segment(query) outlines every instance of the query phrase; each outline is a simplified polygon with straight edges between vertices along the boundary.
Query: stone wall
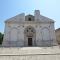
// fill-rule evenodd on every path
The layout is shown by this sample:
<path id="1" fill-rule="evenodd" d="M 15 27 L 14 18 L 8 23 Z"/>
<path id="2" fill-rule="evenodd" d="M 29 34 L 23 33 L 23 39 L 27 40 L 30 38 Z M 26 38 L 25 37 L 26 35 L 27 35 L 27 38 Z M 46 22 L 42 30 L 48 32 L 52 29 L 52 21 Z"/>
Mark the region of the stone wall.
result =
<path id="1" fill-rule="evenodd" d="M 32 26 L 36 31 L 35 35 L 36 35 L 34 39 L 35 41 L 36 39 L 35 44 L 32 45 L 35 46 L 47 46 L 56 45 L 56 41 L 53 27 L 54 27 L 54 24 L 53 23 L 49 24 L 51 23 L 47 23 L 33 22 L 27 22 L 21 23 L 17 23 L 9 22 L 11 23 L 7 23 L 6 25 L 4 37 L 3 44 L 1 45 L 6 46 L 21 46 L 19 47 L 24 46 L 28 46 L 28 41 L 25 36 L 24 33 L 25 28 L 29 26 Z"/>
<path id="2" fill-rule="evenodd" d="M 60 43 L 60 28 L 58 28 L 58 30 L 57 28 L 55 32 L 56 34 L 56 39 L 59 45 Z"/>
<path id="3" fill-rule="evenodd" d="M 60 48 L 58 47 L 21 47 L 19 48 L 20 47 L 15 48 L 17 47 L 12 48 L 12 47 L 9 48 L 5 47 L 7 48 L 1 47 L 0 50 L 0 60 L 60 60 Z"/>

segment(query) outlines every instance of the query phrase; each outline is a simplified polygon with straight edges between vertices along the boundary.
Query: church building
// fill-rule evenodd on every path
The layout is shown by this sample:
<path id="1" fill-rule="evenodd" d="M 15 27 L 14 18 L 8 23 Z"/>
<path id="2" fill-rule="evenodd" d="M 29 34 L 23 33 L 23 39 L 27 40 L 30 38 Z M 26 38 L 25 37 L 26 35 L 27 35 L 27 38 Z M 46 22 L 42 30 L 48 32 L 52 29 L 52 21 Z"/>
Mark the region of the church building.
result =
<path id="1" fill-rule="evenodd" d="M 42 15 L 41 15 L 39 10 L 35 10 L 34 13 L 34 15 L 28 14 L 30 15 L 25 15 L 25 13 L 22 13 L 11 18 L 5 21 L 5 26 L 4 35 L 4 39 L 2 45 L 2 46 L 9 47 L 36 47 L 34 46 L 39 47 L 51 46 L 56 45 L 56 40 L 55 31 L 54 24 L 54 20 L 51 19 Z"/>

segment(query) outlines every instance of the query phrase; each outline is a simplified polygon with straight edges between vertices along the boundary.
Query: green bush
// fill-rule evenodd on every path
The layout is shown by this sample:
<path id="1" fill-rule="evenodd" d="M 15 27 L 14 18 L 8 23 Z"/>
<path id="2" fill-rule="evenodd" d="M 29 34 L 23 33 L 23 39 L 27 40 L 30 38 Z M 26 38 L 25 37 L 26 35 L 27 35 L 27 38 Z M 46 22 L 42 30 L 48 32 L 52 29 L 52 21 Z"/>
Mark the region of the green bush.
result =
<path id="1" fill-rule="evenodd" d="M 3 36 L 5 35 L 0 32 L 0 44 L 2 44 L 3 40 Z"/>

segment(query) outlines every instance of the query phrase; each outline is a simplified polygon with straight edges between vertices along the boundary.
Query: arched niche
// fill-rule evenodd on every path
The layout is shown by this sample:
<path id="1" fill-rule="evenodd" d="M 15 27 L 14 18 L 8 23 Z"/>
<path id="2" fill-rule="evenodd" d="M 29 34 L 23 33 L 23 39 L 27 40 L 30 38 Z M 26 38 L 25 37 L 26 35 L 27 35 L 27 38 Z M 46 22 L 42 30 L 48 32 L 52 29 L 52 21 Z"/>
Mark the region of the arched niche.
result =
<path id="1" fill-rule="evenodd" d="M 18 35 L 18 31 L 17 28 L 12 28 L 10 32 L 10 41 L 13 41 L 11 42 L 17 41 L 18 36 L 17 38 Z"/>
<path id="2" fill-rule="evenodd" d="M 25 21 L 34 21 L 34 16 L 32 15 L 29 15 L 25 16 Z"/>
<path id="3" fill-rule="evenodd" d="M 50 40 L 50 33 L 48 28 L 47 27 L 43 27 L 45 28 L 42 28 L 42 40 L 46 41 L 49 40 Z"/>

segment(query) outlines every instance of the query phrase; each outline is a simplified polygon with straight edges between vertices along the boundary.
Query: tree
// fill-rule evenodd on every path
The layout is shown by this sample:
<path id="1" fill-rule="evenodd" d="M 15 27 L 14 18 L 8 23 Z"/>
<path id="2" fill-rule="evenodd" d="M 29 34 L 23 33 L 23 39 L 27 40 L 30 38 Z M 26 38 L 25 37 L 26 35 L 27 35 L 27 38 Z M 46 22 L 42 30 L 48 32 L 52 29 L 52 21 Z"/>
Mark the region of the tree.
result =
<path id="1" fill-rule="evenodd" d="M 4 33 L 3 35 L 0 31 L 0 44 L 2 44 Z"/>

